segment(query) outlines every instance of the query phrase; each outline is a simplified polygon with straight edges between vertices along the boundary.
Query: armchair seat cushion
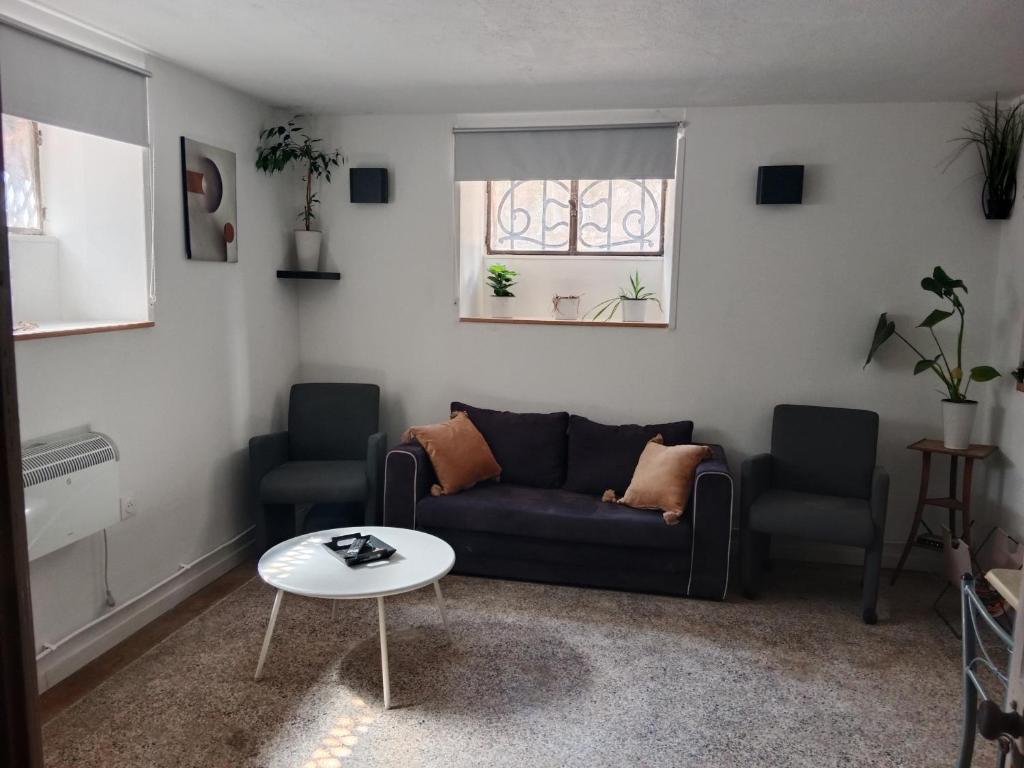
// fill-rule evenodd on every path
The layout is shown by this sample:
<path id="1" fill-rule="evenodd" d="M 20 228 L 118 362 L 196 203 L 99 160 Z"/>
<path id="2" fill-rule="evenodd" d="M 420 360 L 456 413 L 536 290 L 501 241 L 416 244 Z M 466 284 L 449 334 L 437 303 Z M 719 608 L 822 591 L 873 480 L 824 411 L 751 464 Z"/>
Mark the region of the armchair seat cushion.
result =
<path id="1" fill-rule="evenodd" d="M 770 489 L 758 496 L 749 507 L 749 526 L 753 531 L 848 545 L 866 547 L 872 543 L 874 529 L 869 502 L 864 499 L 823 495 L 776 489 Z"/>
<path id="2" fill-rule="evenodd" d="M 657 512 L 632 508 L 602 501 L 597 497 L 556 489 L 542 489 L 501 483 L 480 486 L 453 496 L 425 497 L 419 501 L 416 511 L 416 527 L 429 530 L 445 529 L 626 548 L 688 550 L 690 543 L 690 524 L 668 527 Z M 614 562 L 608 561 L 608 568 L 618 567 Z"/>
<path id="3" fill-rule="evenodd" d="M 367 465 L 366 461 L 346 460 L 328 461 L 289 461 L 271 470 L 264 476 L 260 484 L 260 500 L 267 504 L 332 503 L 364 500 L 367 495 Z"/>

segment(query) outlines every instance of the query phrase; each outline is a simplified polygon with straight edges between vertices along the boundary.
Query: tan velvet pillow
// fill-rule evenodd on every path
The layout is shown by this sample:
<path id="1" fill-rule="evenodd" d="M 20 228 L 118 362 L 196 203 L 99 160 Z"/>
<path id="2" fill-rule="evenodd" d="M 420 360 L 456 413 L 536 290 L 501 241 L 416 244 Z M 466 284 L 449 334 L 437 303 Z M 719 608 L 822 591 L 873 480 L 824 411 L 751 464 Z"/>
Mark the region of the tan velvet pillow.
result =
<path id="1" fill-rule="evenodd" d="M 644 448 L 628 488 L 618 503 L 637 508 L 660 509 L 666 522 L 671 525 L 678 523 L 685 509 L 692 487 L 695 471 L 700 462 L 711 455 L 710 448 L 702 445 L 663 446 L 661 435 L 656 435 Z"/>
<path id="2" fill-rule="evenodd" d="M 499 477 L 501 470 L 490 448 L 479 431 L 464 412 L 455 412 L 449 421 L 439 424 L 410 427 L 403 436 L 403 442 L 413 437 L 419 442 L 430 458 L 439 482 L 430 488 L 433 496 L 453 494 L 471 487 L 478 482 Z"/>

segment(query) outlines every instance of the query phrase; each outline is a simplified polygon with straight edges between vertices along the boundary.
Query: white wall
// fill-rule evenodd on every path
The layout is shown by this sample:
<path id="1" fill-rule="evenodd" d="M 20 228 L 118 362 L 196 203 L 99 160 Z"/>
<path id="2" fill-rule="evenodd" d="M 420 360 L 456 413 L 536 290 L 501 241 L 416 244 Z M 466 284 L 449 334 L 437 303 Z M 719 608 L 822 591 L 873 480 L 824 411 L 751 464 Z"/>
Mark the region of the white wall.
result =
<path id="1" fill-rule="evenodd" d="M 283 425 L 287 391 L 297 369 L 297 295 L 293 286 L 275 278 L 275 270 L 284 262 L 291 227 L 290 188 L 286 180 L 258 175 L 252 164 L 256 134 L 270 111 L 252 99 L 159 60 L 151 62 L 150 104 L 155 166 L 155 252 L 158 299 L 154 329 L 16 342 L 22 436 L 26 439 L 86 424 L 113 437 L 120 449 L 123 494 L 135 497 L 139 515 L 110 528 L 110 583 L 119 601 L 133 597 L 253 524 L 244 489 L 248 437 Z M 179 144 L 181 134 L 237 153 L 239 263 L 188 262 L 184 249 Z M 31 563 L 36 642 L 52 642 L 103 612 L 101 539 L 92 537 Z"/>
<path id="2" fill-rule="evenodd" d="M 938 263 L 970 286 L 968 355 L 980 361 L 987 353 L 1000 228 L 980 216 L 976 160 L 968 154 L 942 173 L 950 144 L 972 111 L 968 104 L 786 106 L 688 109 L 676 329 L 667 330 L 470 324 L 457 322 L 450 116 L 364 116 L 336 118 L 328 123 L 328 145 L 340 145 L 353 164 L 385 164 L 392 172 L 393 203 L 379 206 L 351 206 L 344 183 L 321 193 L 329 259 L 344 273 L 340 286 L 305 294 L 300 309 L 302 377 L 374 381 L 383 387 L 387 429 L 393 440 L 406 425 L 443 419 L 449 399 L 514 409 L 567 409 L 609 422 L 695 419 L 697 439 L 724 443 L 736 471 L 743 456 L 767 449 L 772 406 L 780 401 L 872 408 L 881 414 L 880 460 L 893 474 L 888 541 L 904 539 L 918 480 L 917 457 L 904 447 L 921 436 L 941 434 L 939 397 L 931 381 L 911 376 L 912 358 L 893 344 L 867 371 L 861 368 L 878 312 L 889 310 L 907 331 L 934 306 L 917 284 Z M 774 208 L 753 203 L 758 164 L 805 163 L 805 205 Z"/>
<path id="3" fill-rule="evenodd" d="M 989 477 L 988 491 L 993 504 L 994 518 L 1016 537 L 1024 536 L 1024 392 L 1016 391 L 1015 382 L 1007 376 L 994 391 L 990 407 L 985 414 L 992 441 L 1002 449 L 991 461 L 994 465 Z M 993 224 L 1000 232 L 991 361 L 1001 371 L 1013 370 L 1024 361 L 1024 206 L 1021 193 L 1010 220 Z M 1024 177 L 1018 169 L 1018 189 L 1024 182 Z"/>

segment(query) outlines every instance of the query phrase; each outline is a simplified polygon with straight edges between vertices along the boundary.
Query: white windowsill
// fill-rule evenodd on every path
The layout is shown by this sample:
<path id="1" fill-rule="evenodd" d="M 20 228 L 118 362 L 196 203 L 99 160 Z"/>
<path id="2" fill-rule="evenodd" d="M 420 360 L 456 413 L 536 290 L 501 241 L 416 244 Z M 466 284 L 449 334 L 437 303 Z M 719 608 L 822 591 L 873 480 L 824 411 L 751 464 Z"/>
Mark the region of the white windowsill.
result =
<path id="1" fill-rule="evenodd" d="M 109 332 L 131 330 L 154 327 L 156 323 L 151 320 L 129 321 L 94 321 L 68 321 L 40 322 L 33 327 L 22 330 L 14 330 L 13 337 L 17 341 Z"/>

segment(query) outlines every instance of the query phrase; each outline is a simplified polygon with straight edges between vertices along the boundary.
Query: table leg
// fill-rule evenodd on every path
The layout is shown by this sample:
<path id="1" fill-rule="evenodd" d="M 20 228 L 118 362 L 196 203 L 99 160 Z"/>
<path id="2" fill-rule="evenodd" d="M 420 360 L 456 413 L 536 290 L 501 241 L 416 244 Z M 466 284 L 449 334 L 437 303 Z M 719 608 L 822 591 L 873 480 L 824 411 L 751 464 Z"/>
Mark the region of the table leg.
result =
<path id="1" fill-rule="evenodd" d="M 276 622 L 284 594 L 284 590 L 278 590 L 275 597 L 269 621 L 263 642 L 256 670 L 254 680 L 261 680 L 264 665 L 269 649 Z"/>
<path id="2" fill-rule="evenodd" d="M 451 637 L 450 629 L 444 600 L 440 586 L 439 581 L 435 581 L 433 585 L 434 587 L 436 600 L 446 633 Z"/>
<path id="3" fill-rule="evenodd" d="M 331 618 L 333 621 L 336 617 L 337 608 L 339 600 L 332 600 Z"/>
<path id="4" fill-rule="evenodd" d="M 384 706 L 385 711 L 390 708 L 390 687 L 388 657 L 387 638 L 384 599 L 382 596 L 377 598 L 378 605 L 381 659 L 382 676 L 383 684 Z"/>
<path id="5" fill-rule="evenodd" d="M 922 465 L 918 499 L 911 528 L 905 545 L 895 570 L 891 578 L 890 585 L 894 584 L 902 570 L 913 546 L 922 517 L 928 492 L 930 473 L 930 466 L 931 454 L 922 452 Z"/>
<path id="6" fill-rule="evenodd" d="M 961 502 L 962 506 L 962 524 L 963 530 L 961 538 L 969 547 L 971 542 L 971 529 L 972 525 L 971 506 L 971 499 L 973 476 L 973 465 L 974 461 L 971 457 L 965 459 Z"/>
<path id="7" fill-rule="evenodd" d="M 958 499 L 957 492 L 958 478 L 957 480 L 958 464 L 958 458 L 954 455 L 950 455 L 950 462 L 948 484 L 949 489 L 948 496 L 950 500 L 955 501 Z M 950 537 L 954 539 L 958 538 L 956 526 L 956 510 L 952 508 L 948 509 Z M 963 539 L 963 531 L 959 538 Z"/>

